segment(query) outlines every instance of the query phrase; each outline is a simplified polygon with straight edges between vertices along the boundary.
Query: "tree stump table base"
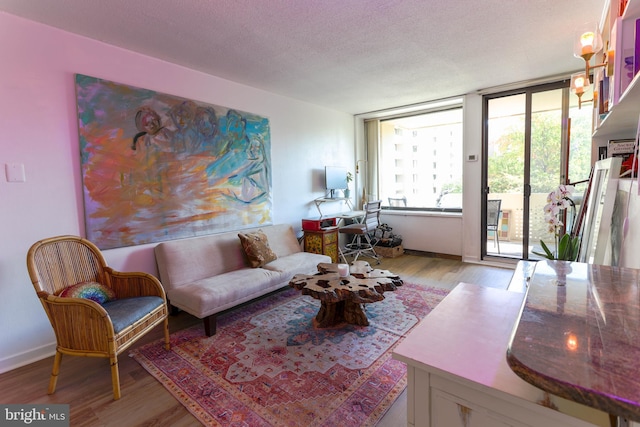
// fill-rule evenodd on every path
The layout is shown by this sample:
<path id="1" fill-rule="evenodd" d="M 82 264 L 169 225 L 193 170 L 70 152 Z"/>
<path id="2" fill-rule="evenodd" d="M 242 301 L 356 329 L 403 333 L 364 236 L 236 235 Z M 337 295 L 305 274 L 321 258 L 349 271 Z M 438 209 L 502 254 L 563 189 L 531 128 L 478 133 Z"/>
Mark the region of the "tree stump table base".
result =
<path id="1" fill-rule="evenodd" d="M 335 327 L 345 324 L 351 324 L 361 326 L 368 326 L 369 322 L 363 309 L 363 304 L 377 302 L 384 299 L 383 292 L 396 290 L 403 283 L 401 279 L 387 270 L 371 269 L 370 267 L 365 271 L 355 272 L 346 277 L 340 277 L 336 264 L 320 263 L 318 267 L 319 273 L 312 275 L 305 275 L 299 274 L 293 277 L 289 283 L 291 287 L 301 291 L 303 295 L 309 295 L 321 301 L 321 306 L 313 322 L 315 328 L 326 328 Z"/>
<path id="2" fill-rule="evenodd" d="M 350 301 L 340 301 L 335 303 L 321 302 L 321 307 L 313 322 L 314 327 L 319 328 L 327 328 L 340 326 L 346 323 L 361 326 L 368 326 L 369 323 L 361 304 L 354 303 Z"/>

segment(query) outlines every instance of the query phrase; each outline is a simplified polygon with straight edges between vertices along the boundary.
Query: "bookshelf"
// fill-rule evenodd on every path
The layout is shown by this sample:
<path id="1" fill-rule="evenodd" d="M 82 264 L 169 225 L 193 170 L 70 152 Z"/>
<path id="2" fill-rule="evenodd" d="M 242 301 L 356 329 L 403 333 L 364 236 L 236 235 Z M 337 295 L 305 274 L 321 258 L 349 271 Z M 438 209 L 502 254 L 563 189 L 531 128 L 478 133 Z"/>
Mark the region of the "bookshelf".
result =
<path id="1" fill-rule="evenodd" d="M 640 113 L 640 74 L 637 74 L 633 79 L 630 85 L 622 95 L 618 103 L 610 107 L 608 115 L 603 119 L 595 130 L 593 137 L 606 142 L 608 139 L 627 138 L 634 137 L 636 132 Z"/>
<path id="2" fill-rule="evenodd" d="M 595 121 L 596 125 L 593 133 L 594 145 L 605 146 L 609 139 L 631 138 L 635 137 L 638 125 L 638 120 L 640 113 L 640 73 L 636 73 L 628 85 L 622 89 L 616 99 L 610 98 L 607 116 Z M 613 83 L 621 81 L 622 74 L 628 71 L 621 65 L 624 61 L 625 51 L 637 44 L 635 32 L 636 20 L 640 19 L 640 0 L 628 0 L 623 15 L 618 17 L 618 9 L 619 0 L 612 0 L 610 9 L 604 11 L 609 20 L 603 24 L 605 33 L 602 38 L 616 44 L 615 63 L 613 78 Z M 611 31 L 617 26 L 615 38 L 622 38 L 622 40 L 611 40 Z M 636 57 L 635 61 L 640 61 L 640 58 Z M 611 86 L 608 90 L 615 90 Z"/>

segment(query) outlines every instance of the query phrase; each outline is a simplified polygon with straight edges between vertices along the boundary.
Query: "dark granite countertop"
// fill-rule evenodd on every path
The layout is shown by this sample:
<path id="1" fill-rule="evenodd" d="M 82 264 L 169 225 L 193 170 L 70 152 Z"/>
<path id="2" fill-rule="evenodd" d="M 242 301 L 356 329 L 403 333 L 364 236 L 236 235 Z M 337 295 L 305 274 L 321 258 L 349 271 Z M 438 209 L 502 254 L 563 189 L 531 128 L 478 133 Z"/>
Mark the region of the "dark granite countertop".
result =
<path id="1" fill-rule="evenodd" d="M 539 261 L 530 280 L 520 319 L 516 325 L 507 353 L 507 361 L 512 370 L 526 381 L 548 392 L 633 421 L 640 421 L 640 270 L 558 261 Z"/>

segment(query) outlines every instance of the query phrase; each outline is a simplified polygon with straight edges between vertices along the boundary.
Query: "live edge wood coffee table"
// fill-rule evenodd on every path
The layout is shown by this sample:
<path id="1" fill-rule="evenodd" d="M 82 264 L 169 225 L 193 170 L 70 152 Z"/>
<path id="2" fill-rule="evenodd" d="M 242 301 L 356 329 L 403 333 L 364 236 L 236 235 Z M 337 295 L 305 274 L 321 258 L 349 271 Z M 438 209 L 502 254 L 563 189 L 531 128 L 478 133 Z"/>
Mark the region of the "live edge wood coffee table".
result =
<path id="1" fill-rule="evenodd" d="M 346 323 L 364 326 L 370 325 L 363 309 L 363 304 L 377 302 L 384 299 L 383 292 L 395 290 L 404 283 L 400 277 L 386 270 L 363 268 L 359 271 L 351 271 L 350 276 L 340 277 L 338 270 L 338 264 L 320 263 L 318 267 L 318 273 L 312 275 L 296 274 L 288 284 L 292 287 L 301 291 L 303 295 L 309 295 L 321 301 L 321 307 L 314 321 L 314 326 L 320 328 L 326 328 Z"/>

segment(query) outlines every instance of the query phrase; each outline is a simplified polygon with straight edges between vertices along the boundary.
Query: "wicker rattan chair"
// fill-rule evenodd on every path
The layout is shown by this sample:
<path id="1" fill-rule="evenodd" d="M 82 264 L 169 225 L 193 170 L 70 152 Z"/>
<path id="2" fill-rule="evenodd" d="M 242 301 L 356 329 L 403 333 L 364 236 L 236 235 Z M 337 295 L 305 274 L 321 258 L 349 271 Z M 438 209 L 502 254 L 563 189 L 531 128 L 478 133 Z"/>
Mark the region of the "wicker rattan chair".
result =
<path id="1" fill-rule="evenodd" d="M 168 311 L 165 293 L 159 280 L 150 274 L 139 272 L 124 273 L 116 271 L 107 266 L 104 258 L 97 246 L 85 239 L 75 236 L 58 236 L 36 242 L 29 250 L 27 256 L 27 265 L 30 278 L 54 330 L 57 342 L 53 368 L 47 393 L 54 394 L 56 386 L 62 354 L 108 358 L 110 362 L 114 400 L 121 397 L 117 356 L 158 324 L 164 323 L 165 348 L 169 350 Z M 81 282 L 96 282 L 113 289 L 117 299 L 101 305 L 89 299 L 57 296 L 66 288 Z"/>

